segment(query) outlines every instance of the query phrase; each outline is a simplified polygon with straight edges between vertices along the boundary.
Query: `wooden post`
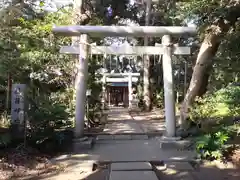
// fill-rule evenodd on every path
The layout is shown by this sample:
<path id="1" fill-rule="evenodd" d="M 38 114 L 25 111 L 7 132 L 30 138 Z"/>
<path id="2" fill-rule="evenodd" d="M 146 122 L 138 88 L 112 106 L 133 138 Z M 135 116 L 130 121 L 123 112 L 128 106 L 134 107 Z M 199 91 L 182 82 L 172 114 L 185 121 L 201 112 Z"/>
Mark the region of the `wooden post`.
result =
<path id="1" fill-rule="evenodd" d="M 6 94 L 7 92 L 6 101 L 6 105 L 5 106 L 8 113 L 10 109 L 10 101 L 12 86 L 12 77 L 10 72 L 8 72 L 8 80 L 7 84 L 8 83 L 7 90 Z"/>
<path id="2" fill-rule="evenodd" d="M 185 97 L 187 89 L 187 77 L 188 65 L 186 59 L 184 62 L 185 67 L 184 78 L 184 97 Z"/>

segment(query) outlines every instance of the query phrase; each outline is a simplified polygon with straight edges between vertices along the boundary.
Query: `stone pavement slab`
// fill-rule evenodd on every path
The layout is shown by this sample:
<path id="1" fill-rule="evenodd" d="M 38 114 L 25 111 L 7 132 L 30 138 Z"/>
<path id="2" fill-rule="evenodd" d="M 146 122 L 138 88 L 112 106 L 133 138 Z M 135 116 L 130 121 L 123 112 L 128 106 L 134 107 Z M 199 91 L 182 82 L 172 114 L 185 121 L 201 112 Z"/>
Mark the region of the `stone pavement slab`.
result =
<path id="1" fill-rule="evenodd" d="M 136 170 L 134 171 L 151 171 L 153 169 L 150 163 L 148 162 L 128 162 L 124 163 L 112 163 L 111 166 L 111 170 L 114 171 L 128 171 L 128 170 L 132 171 Z"/>
<path id="2" fill-rule="evenodd" d="M 144 133 L 141 127 L 141 125 L 136 122 L 132 121 L 125 120 L 127 121 L 125 122 L 116 122 L 118 121 L 108 124 L 106 124 L 103 131 L 105 133 L 113 134 L 128 133 Z"/>
<path id="3" fill-rule="evenodd" d="M 104 161 L 120 161 L 118 162 L 127 161 L 159 161 L 170 160 L 174 161 L 183 160 L 193 160 L 196 155 L 195 152 L 189 151 L 185 151 L 167 150 L 167 151 L 160 149 L 160 147 L 159 142 L 155 139 L 149 139 L 147 140 L 111 140 L 98 143 L 98 140 L 96 143 L 93 149 L 88 152 L 88 154 L 95 158 L 97 158 L 93 160 Z"/>
<path id="4" fill-rule="evenodd" d="M 156 175 L 153 171 L 112 171 L 110 174 L 110 179 L 108 180 L 158 180 L 157 176 Z"/>
<path id="5" fill-rule="evenodd" d="M 166 128 L 165 127 L 165 123 L 164 121 L 156 120 L 152 121 L 154 120 L 152 120 L 148 122 L 146 121 L 140 125 L 142 126 L 144 132 L 146 133 L 151 132 L 157 132 L 164 133 Z"/>

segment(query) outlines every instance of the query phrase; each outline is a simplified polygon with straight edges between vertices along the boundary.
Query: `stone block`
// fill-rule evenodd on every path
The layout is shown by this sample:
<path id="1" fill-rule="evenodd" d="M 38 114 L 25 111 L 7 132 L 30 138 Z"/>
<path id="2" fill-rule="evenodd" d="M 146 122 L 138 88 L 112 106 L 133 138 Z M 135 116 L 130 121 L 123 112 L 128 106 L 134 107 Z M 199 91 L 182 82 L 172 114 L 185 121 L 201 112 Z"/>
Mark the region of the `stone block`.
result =
<path id="1" fill-rule="evenodd" d="M 179 150 L 177 149 L 182 150 L 188 150 L 191 145 L 191 141 L 187 140 L 181 140 L 171 141 L 163 140 L 165 141 L 160 140 L 160 148 L 163 149 L 170 149 Z"/>
<path id="2" fill-rule="evenodd" d="M 110 171 L 110 176 L 109 180 L 158 180 L 157 176 L 156 175 L 153 171 L 112 171 L 111 173 Z"/>
<path id="3" fill-rule="evenodd" d="M 96 138 L 96 140 L 113 140 L 113 138 L 114 140 L 113 135 L 98 135 Z"/>
<path id="4" fill-rule="evenodd" d="M 152 169 L 152 167 L 150 163 L 148 162 L 127 162 L 125 163 L 112 163 L 111 166 L 111 170 L 114 171 L 134 171 L 132 170 L 137 171 L 151 171 Z"/>
<path id="5" fill-rule="evenodd" d="M 131 135 L 114 135 L 114 139 L 117 140 L 131 140 Z"/>
<path id="6" fill-rule="evenodd" d="M 166 164 L 167 168 L 172 169 L 174 169 L 178 171 L 185 171 L 194 170 L 194 169 L 190 163 L 188 162 L 166 162 Z"/>
<path id="7" fill-rule="evenodd" d="M 131 135 L 131 139 L 134 140 L 147 140 L 148 139 L 148 135 Z"/>
<path id="8" fill-rule="evenodd" d="M 93 138 L 87 138 L 89 139 L 81 140 L 76 139 L 73 141 L 73 145 L 74 151 L 75 151 L 83 149 L 91 149 L 93 146 L 93 141 L 94 143 Z"/>

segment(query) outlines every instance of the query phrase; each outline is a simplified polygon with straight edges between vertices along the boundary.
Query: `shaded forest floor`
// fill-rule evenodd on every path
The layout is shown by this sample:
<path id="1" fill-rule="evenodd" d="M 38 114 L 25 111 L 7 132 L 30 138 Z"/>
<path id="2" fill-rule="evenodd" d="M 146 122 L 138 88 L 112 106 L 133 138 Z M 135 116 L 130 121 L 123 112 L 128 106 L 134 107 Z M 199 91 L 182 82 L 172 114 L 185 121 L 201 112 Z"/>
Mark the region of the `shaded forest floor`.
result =
<path id="1" fill-rule="evenodd" d="M 54 165 L 50 162 L 51 156 L 47 155 L 41 153 L 35 149 L 28 147 L 26 149 L 22 147 L 18 147 L 20 148 L 10 148 L 2 149 L 0 152 L 0 180 L 13 179 L 25 179 L 23 178 L 32 179 L 29 177 L 35 177 L 44 174 L 61 171 L 63 167 L 61 167 Z"/>

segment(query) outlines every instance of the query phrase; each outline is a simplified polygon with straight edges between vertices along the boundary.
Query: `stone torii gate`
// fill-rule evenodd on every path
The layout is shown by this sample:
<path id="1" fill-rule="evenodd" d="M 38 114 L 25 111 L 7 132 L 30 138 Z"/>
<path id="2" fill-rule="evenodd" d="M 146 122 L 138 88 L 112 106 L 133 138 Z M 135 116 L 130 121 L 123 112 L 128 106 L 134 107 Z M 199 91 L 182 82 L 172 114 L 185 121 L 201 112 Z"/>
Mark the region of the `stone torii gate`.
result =
<path id="1" fill-rule="evenodd" d="M 173 139 L 176 135 L 176 126 L 175 107 L 175 103 L 173 89 L 173 82 L 172 59 L 172 55 L 175 54 L 190 54 L 190 49 L 186 47 L 176 47 L 172 45 L 171 40 L 171 35 L 194 34 L 196 33 L 196 28 L 192 27 L 179 27 L 175 26 L 171 27 L 165 26 L 166 27 L 148 26 L 93 26 L 84 26 L 74 25 L 72 26 L 63 26 L 53 27 L 53 32 L 56 34 L 66 36 L 81 36 L 80 40 L 80 44 L 76 48 L 79 54 L 79 62 L 78 69 L 80 75 L 77 84 L 76 104 L 75 135 L 76 137 L 80 137 L 83 135 L 84 123 L 84 110 L 86 94 L 86 87 L 87 67 L 88 61 L 87 63 L 88 46 L 86 41 L 88 35 L 96 37 L 125 37 L 146 37 L 144 36 L 153 37 L 162 37 L 162 45 L 154 47 L 150 50 L 147 48 L 151 53 L 156 49 L 158 50 L 158 54 L 163 54 L 163 66 L 164 88 L 165 113 L 166 123 L 166 136 Z M 136 50 L 137 47 L 132 47 L 130 51 Z M 183 48 L 187 48 L 184 51 Z M 138 51 L 141 49 L 139 47 Z"/>
<path id="2" fill-rule="evenodd" d="M 155 46 L 93 46 L 89 49 L 89 53 L 93 55 L 100 55 L 104 54 L 117 55 L 163 55 L 164 53 L 164 46 L 161 44 L 156 43 Z M 140 73 L 116 73 L 112 74 L 108 73 L 104 73 L 103 76 L 103 80 L 102 78 L 104 85 L 107 81 L 107 77 L 113 76 L 117 76 L 128 77 L 128 81 L 129 99 L 129 109 L 133 108 L 132 107 L 132 99 L 133 101 L 132 94 L 132 78 L 138 76 L 140 76 Z M 79 46 L 62 46 L 60 49 L 60 53 L 67 54 L 69 54 L 80 55 L 80 51 Z M 173 48 L 173 52 L 171 52 L 175 55 L 189 55 L 190 53 L 190 47 L 182 47 L 174 46 Z M 103 95 L 105 91 L 105 88 L 103 88 Z M 103 103 L 105 103 L 105 99 L 103 97 Z"/>

